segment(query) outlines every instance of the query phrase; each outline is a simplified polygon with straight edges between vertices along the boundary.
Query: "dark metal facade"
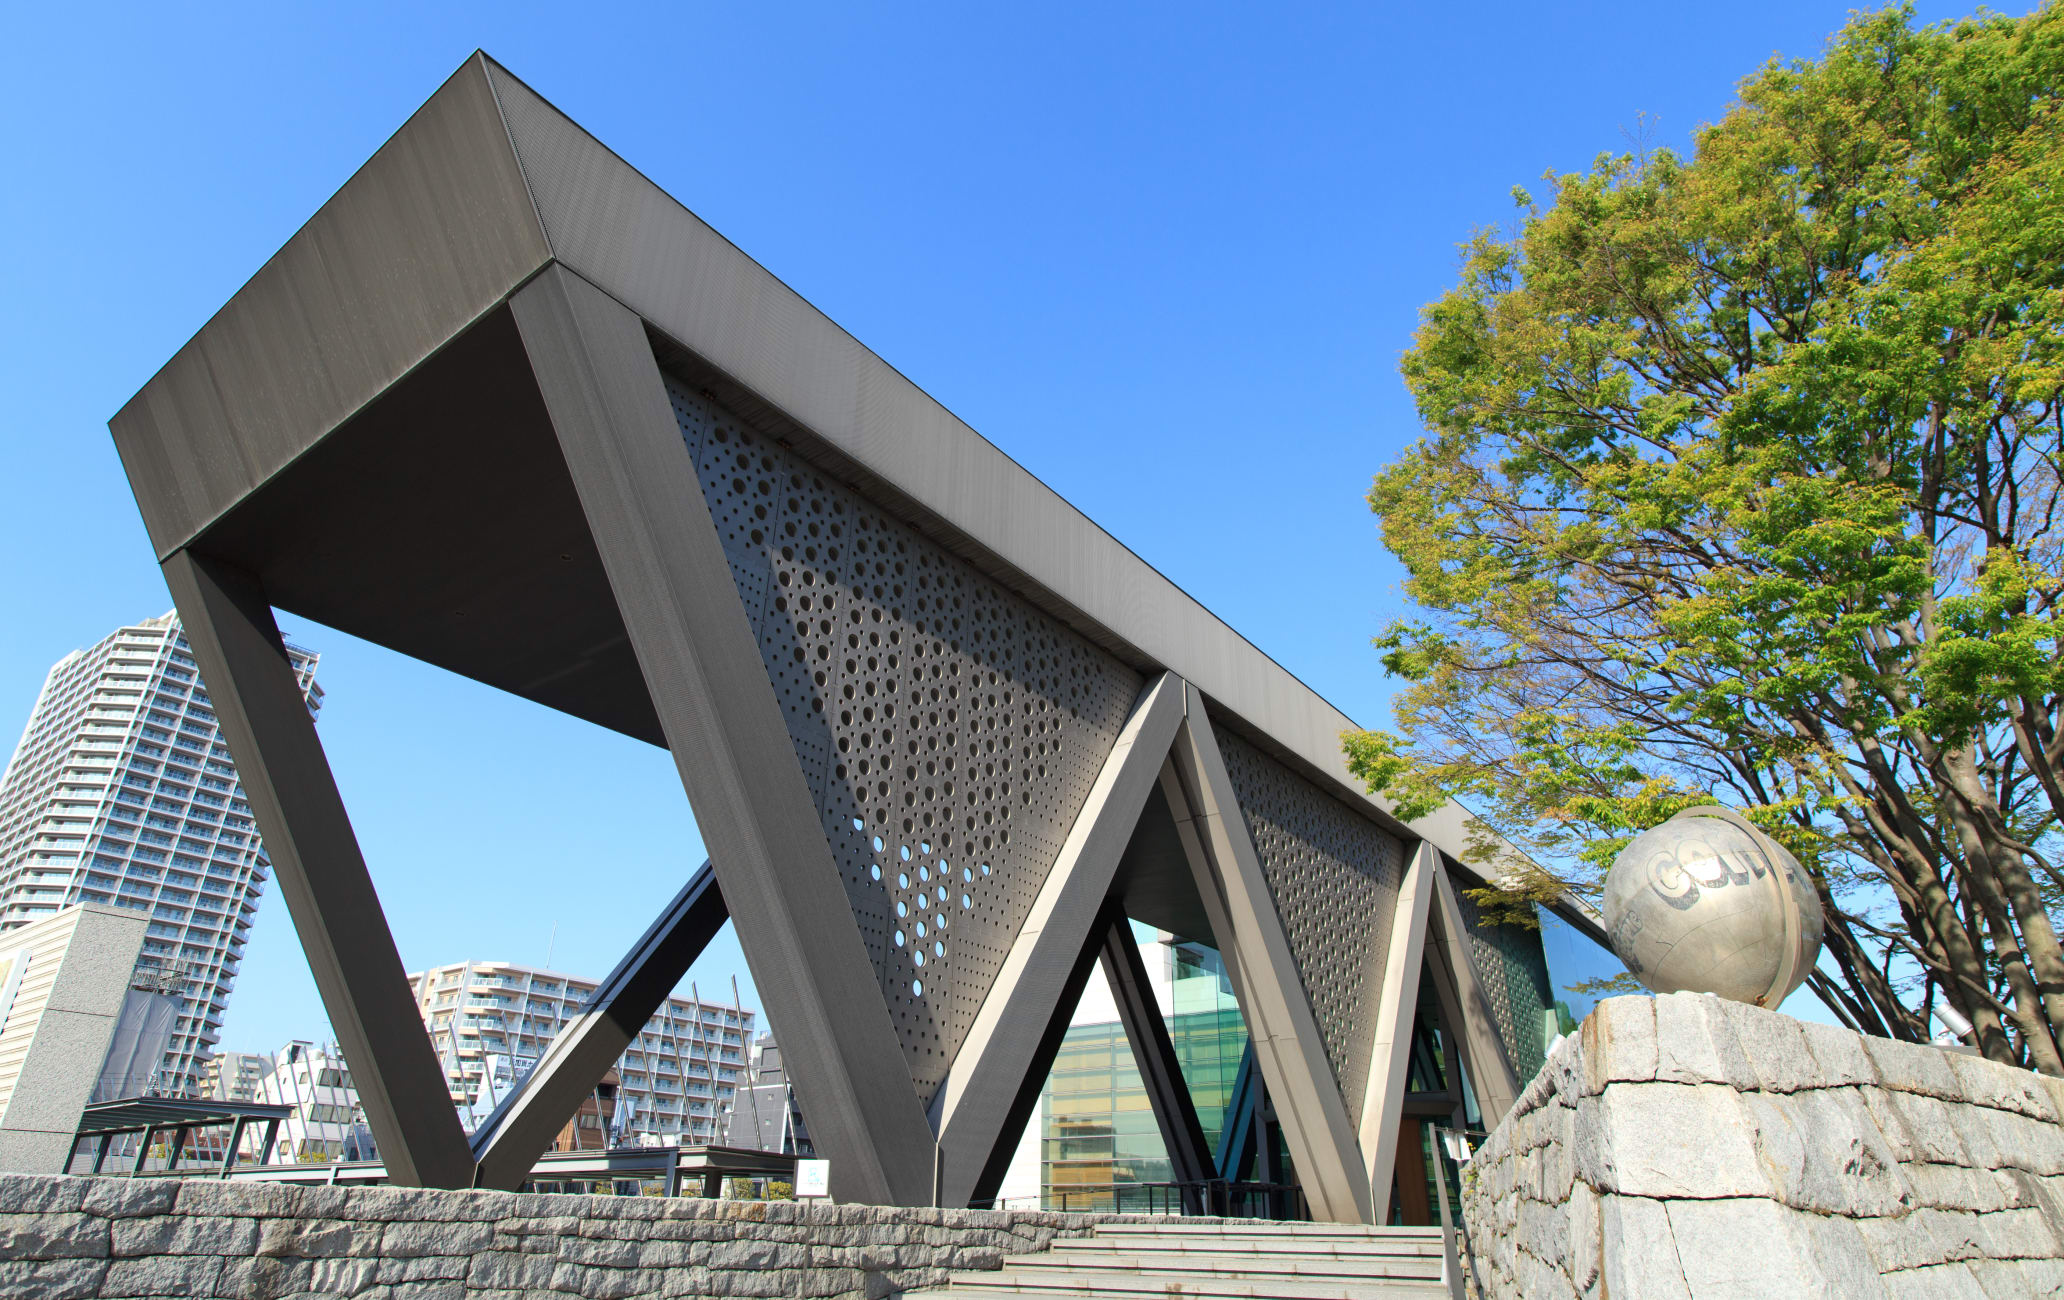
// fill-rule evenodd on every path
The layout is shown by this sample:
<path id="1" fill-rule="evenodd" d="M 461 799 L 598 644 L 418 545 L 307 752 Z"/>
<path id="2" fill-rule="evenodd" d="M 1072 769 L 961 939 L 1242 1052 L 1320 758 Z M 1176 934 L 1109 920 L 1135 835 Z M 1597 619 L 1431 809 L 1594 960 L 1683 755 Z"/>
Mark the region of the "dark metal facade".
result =
<path id="1" fill-rule="evenodd" d="M 1539 933 L 1510 926 L 1486 923 L 1482 910 L 1465 893 L 1457 897 L 1470 953 L 1483 982 L 1495 1024 L 1519 1078 L 1530 1079 L 1544 1064 L 1541 1027 L 1544 1016 L 1553 1009 L 1555 1000 Z"/>
<path id="2" fill-rule="evenodd" d="M 858 924 L 924 1105 L 929 1106 L 1011 947 L 1141 687 L 1141 674 L 676 380 L 668 392 Z"/>
<path id="3" fill-rule="evenodd" d="M 1377 1007 L 1403 869 L 1400 840 L 1235 735 L 1221 741 L 1226 764 L 1296 958 L 1300 980 L 1315 1014 L 1347 1108 L 1359 1112 L 1366 1090 Z"/>
<path id="4" fill-rule="evenodd" d="M 501 68 L 477 55 L 113 418 L 113 433 L 390 1172 L 398 1182 L 515 1186 L 557 1113 L 586 1093 L 648 1003 L 728 916 L 738 935 L 841 1199 L 965 1204 L 993 1186 L 1092 964 L 1104 957 L 1127 994 L 1127 1023 L 1186 1169 L 1207 1168 L 1153 1004 L 1113 937 L 1116 909 L 1218 947 L 1255 1043 L 1255 1069 L 1316 1216 L 1366 1220 L 1380 1214 L 1422 960 L 1486 1099 L 1508 1098 L 1520 1009 L 1447 881 L 1464 838 L 1458 809 L 1406 827 L 1356 788 L 1337 751 L 1349 721 Z M 459 1132 L 343 805 L 285 664 L 277 606 L 671 750 L 714 864 L 634 946 L 600 1000 L 470 1147 Z"/>

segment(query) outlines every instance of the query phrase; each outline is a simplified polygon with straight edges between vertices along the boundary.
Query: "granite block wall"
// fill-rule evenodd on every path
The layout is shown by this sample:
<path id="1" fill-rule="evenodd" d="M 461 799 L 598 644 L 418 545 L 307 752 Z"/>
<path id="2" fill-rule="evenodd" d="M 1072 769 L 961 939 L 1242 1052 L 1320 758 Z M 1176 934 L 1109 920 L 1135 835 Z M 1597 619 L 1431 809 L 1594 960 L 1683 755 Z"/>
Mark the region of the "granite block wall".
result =
<path id="1" fill-rule="evenodd" d="M 2064 1082 L 1954 1052 L 1865 1036 L 1698 994 L 1604 1001 L 1558 1049 L 1467 1168 L 1462 1204 L 1482 1292 L 1490 1297 L 1608 1297 L 1625 1300 L 1822 1296 L 1972 1298 L 2064 1295 Z"/>
<path id="2" fill-rule="evenodd" d="M 1078 1236 L 1121 1216 L 425 1190 L 381 1187 L 301 1187 L 253 1182 L 0 1175 L 0 1296 L 62 1300 L 157 1296 L 258 1300 L 315 1295 L 363 1300 L 620 1300 L 627 1297 L 812 1297 L 871 1300 L 943 1282 L 948 1270 L 998 1268 L 1004 1256 L 1045 1249 L 1055 1237 Z"/>

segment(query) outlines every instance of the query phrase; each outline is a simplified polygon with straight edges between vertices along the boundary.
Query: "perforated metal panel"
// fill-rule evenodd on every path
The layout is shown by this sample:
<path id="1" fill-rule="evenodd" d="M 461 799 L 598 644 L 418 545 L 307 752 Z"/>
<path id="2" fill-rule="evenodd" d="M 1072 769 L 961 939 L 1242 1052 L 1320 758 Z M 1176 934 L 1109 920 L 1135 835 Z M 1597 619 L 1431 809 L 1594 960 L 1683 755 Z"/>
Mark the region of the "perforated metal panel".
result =
<path id="1" fill-rule="evenodd" d="M 1481 909 L 1460 889 L 1456 898 L 1465 923 L 1467 944 L 1499 1034 L 1522 1087 L 1534 1077 L 1545 1063 L 1545 1013 L 1552 1007 L 1552 989 L 1539 931 L 1508 925 L 1486 924 Z"/>
<path id="2" fill-rule="evenodd" d="M 788 725 L 920 1094 L 927 1106 L 957 1051 L 1143 686 L 1140 675 L 766 438 L 750 431 L 711 401 L 670 380 L 670 397 Z"/>
<path id="3" fill-rule="evenodd" d="M 1237 736 L 1221 731 L 1219 739 L 1228 774 L 1245 817 L 1349 1113 L 1358 1115 L 1367 1083 L 1381 978 L 1402 878 L 1402 847 L 1393 837 Z"/>

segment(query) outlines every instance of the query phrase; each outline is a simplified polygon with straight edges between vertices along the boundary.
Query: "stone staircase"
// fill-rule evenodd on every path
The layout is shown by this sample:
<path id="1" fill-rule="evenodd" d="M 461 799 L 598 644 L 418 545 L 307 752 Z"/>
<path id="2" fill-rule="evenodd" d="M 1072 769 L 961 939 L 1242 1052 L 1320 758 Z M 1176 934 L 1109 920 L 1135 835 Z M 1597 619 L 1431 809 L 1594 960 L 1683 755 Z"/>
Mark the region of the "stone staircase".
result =
<path id="1" fill-rule="evenodd" d="M 1237 1221 L 1219 1224 L 1156 1224 L 1149 1222 L 1100 1225 L 1092 1237 L 1059 1239 L 1047 1252 L 1007 1257 L 999 1271 L 953 1272 L 946 1288 L 910 1293 L 908 1300 L 1004 1300 L 1008 1297 L 1112 1296 L 1308 1300 L 1445 1300 L 1451 1294 L 1442 1276 L 1442 1248 L 1438 1228 L 1374 1228 L 1343 1225 Z"/>

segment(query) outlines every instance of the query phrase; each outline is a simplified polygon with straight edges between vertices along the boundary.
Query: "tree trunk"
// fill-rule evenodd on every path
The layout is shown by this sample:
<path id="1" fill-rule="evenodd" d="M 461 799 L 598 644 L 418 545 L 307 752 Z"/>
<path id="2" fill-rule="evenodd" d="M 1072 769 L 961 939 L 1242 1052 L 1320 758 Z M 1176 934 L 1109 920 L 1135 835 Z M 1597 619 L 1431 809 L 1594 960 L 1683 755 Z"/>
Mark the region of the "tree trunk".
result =
<path id="1" fill-rule="evenodd" d="M 2005 830 L 2003 817 L 1980 781 L 1967 748 L 1941 754 L 1937 764 L 1943 804 L 1965 858 L 1966 874 L 1998 943 L 2004 931 L 2021 960 L 2019 969 L 2007 964 L 2006 972 L 2014 983 L 2016 1008 L 2026 998 L 2030 1016 L 2015 1016 L 2029 1040 L 2030 1057 L 2044 1073 L 2064 1074 L 2064 1056 L 2058 1049 L 2058 1028 L 2064 1025 L 2064 952 L 2019 850 L 2000 842 Z M 2001 961 L 2007 963 L 2008 949 L 2000 947 Z"/>

